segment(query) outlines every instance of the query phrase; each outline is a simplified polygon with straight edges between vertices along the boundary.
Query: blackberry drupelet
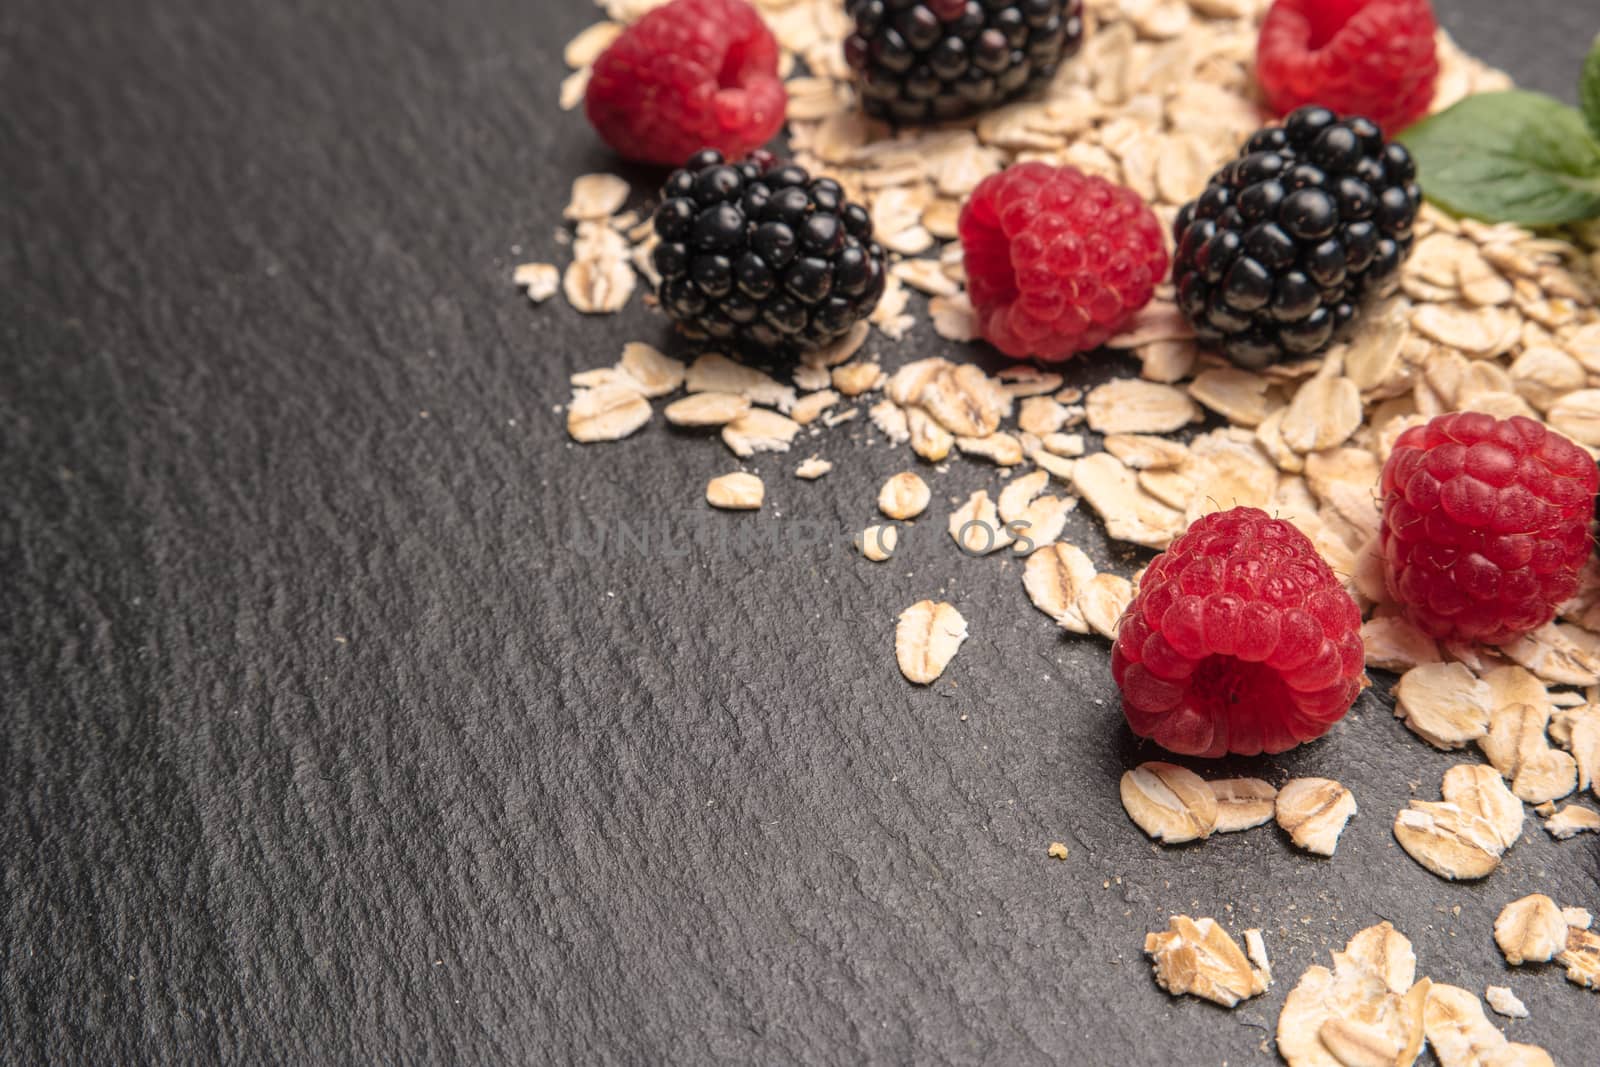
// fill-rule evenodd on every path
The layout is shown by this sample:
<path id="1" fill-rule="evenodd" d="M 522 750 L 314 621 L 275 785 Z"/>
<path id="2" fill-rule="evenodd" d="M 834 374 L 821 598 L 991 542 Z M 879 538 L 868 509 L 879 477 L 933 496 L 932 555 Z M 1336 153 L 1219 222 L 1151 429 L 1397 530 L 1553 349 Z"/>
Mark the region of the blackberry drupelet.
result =
<path id="1" fill-rule="evenodd" d="M 1216 173 L 1203 194 L 1180 211 L 1175 226 L 1177 249 L 1173 273 L 1180 307 L 1194 324 L 1200 342 L 1219 349 L 1240 366 L 1257 369 L 1282 359 L 1315 355 L 1341 336 L 1358 318 L 1365 302 L 1394 290 L 1400 265 L 1409 249 L 1421 198 L 1412 157 L 1402 145 L 1386 143 L 1376 123 L 1357 116 L 1340 121 L 1330 109 L 1306 106 L 1289 115 L 1283 126 L 1258 130 L 1236 159 Z"/>
<path id="2" fill-rule="evenodd" d="M 738 341 L 785 353 L 818 347 L 840 338 L 875 308 L 885 288 L 884 250 L 872 240 L 872 223 L 866 208 L 846 200 L 838 183 L 828 178 L 812 179 L 805 169 L 793 164 L 776 165 L 765 152 L 739 164 L 727 164 L 718 151 L 701 151 L 668 178 L 654 221 L 661 240 L 654 253 L 661 306 L 689 338 Z"/>
<path id="3" fill-rule="evenodd" d="M 900 122 L 950 119 L 989 108 L 1049 81 L 1061 62 L 1078 51 L 1084 33 L 1081 0 L 851 0 L 847 8 L 857 27 L 845 44 L 845 59 L 857 73 L 864 111 L 875 117 Z"/>

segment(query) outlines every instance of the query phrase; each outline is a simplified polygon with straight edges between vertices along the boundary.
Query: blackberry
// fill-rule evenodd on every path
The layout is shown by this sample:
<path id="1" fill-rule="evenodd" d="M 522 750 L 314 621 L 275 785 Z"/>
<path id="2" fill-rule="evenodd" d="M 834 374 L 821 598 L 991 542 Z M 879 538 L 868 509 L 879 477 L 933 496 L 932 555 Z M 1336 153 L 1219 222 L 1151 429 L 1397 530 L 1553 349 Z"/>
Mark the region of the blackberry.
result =
<path id="1" fill-rule="evenodd" d="M 1400 143 L 1386 143 L 1377 124 L 1362 116 L 1341 120 L 1329 109 L 1312 106 L 1293 111 L 1281 126 L 1259 130 L 1234 159 L 1214 175 L 1203 194 L 1180 211 L 1175 224 L 1176 254 L 1173 274 L 1180 308 L 1194 324 L 1200 342 L 1218 348 L 1240 367 L 1260 368 L 1284 358 L 1312 356 L 1328 347 L 1353 325 L 1366 302 L 1395 290 L 1400 265 L 1411 246 L 1421 196 L 1411 155 Z"/>
<path id="2" fill-rule="evenodd" d="M 850 0 L 848 11 L 855 22 L 855 31 L 845 42 L 845 59 L 857 73 L 864 111 L 873 117 L 900 122 L 950 119 L 984 110 L 1039 86 L 1050 79 L 1061 62 L 1078 51 L 1085 30 L 1080 0 Z"/>
<path id="3" fill-rule="evenodd" d="M 884 250 L 872 240 L 872 223 L 866 208 L 845 199 L 841 186 L 831 178 L 812 179 L 806 170 L 794 164 L 776 165 L 764 151 L 739 164 L 727 164 L 719 151 L 704 149 L 668 178 L 653 222 L 661 240 L 654 252 L 661 305 L 687 337 L 745 342 L 770 350 L 789 352 L 819 347 L 841 337 L 873 310 L 885 290 Z"/>

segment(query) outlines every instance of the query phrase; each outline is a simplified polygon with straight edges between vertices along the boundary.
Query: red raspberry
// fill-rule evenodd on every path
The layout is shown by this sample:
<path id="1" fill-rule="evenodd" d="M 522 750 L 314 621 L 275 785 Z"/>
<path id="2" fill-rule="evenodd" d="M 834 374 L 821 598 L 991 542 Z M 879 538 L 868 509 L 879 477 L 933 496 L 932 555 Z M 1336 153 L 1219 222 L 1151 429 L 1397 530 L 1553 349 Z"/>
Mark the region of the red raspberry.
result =
<path id="1" fill-rule="evenodd" d="M 595 62 L 584 102 L 588 118 L 603 139 L 625 158 L 678 167 L 701 148 L 714 148 L 733 161 L 771 140 L 783 124 L 787 97 L 777 73 L 778 44 L 755 10 L 742 0 L 677 0 L 651 11 L 617 37 Z"/>
<path id="2" fill-rule="evenodd" d="M 1503 644 L 1548 622 L 1559 605 L 1576 593 L 1580 570 L 1591 550 L 1590 524 L 1600 472 L 1582 448 L 1534 420 L 1518 416 L 1503 421 L 1479 412 L 1441 415 L 1400 435 L 1382 471 L 1383 521 L 1380 535 L 1390 592 L 1419 627 L 1434 637 Z"/>
<path id="3" fill-rule="evenodd" d="M 1437 26 L 1429 0 L 1275 0 L 1262 23 L 1257 52 L 1257 78 L 1271 106 L 1280 116 L 1307 104 L 1318 104 L 1348 115 L 1363 115 L 1377 122 L 1391 136 L 1425 115 L 1433 98 L 1438 69 L 1435 46 Z"/>
<path id="4" fill-rule="evenodd" d="M 1112 675 L 1121 689 L 1124 713 L 1133 731 L 1176 753 L 1213 758 L 1232 752 L 1244 755 L 1280 752 L 1321 736 L 1349 710 L 1365 683 L 1360 610 L 1305 534 L 1256 508 L 1238 507 L 1201 518 L 1145 571 L 1138 594 L 1123 617 L 1112 655 Z"/>
<path id="5" fill-rule="evenodd" d="M 1031 162 L 1013 166 L 980 182 L 964 206 L 959 221 L 969 292 L 983 337 L 1009 356 L 1055 362 L 1098 346 L 1117 333 L 1150 298 L 1167 271 L 1168 259 L 1161 222 L 1132 190 L 1070 168 Z"/>

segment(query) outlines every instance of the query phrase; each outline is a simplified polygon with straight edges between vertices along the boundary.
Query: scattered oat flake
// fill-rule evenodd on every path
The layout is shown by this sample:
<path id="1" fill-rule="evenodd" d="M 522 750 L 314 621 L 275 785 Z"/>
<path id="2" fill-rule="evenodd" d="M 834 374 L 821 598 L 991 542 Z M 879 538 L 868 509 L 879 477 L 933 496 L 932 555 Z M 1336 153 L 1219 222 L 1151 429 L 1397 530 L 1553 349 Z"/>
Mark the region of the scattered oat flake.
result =
<path id="1" fill-rule="evenodd" d="M 1592 644 L 1595 639 L 1584 631 L 1552 623 L 1544 626 L 1502 647 L 1504 654 L 1545 681 L 1554 684 L 1585 686 L 1600 684 L 1600 658 L 1578 642 L 1578 635 L 1585 635 L 1586 642 Z"/>
<path id="2" fill-rule="evenodd" d="M 1057 432 L 1065 425 L 1069 412 L 1068 408 L 1048 396 L 1029 396 L 1021 400 L 1017 421 L 1018 428 L 1025 432 L 1041 436 Z"/>
<path id="3" fill-rule="evenodd" d="M 1532 804 L 1563 798 L 1577 788 L 1577 763 L 1570 754 L 1551 747 L 1545 732 L 1550 716 L 1549 706 L 1537 707 L 1531 704 L 1515 704 L 1498 708 L 1491 714 L 1488 732 L 1477 742 L 1492 766 L 1510 781 L 1512 791 L 1521 799 Z"/>
<path id="4" fill-rule="evenodd" d="M 1278 1050 L 1290 1067 L 1365 1067 L 1374 1063 L 1387 1067 L 1411 1067 L 1424 1045 L 1424 1011 L 1433 985 L 1427 977 L 1414 982 L 1415 960 L 1409 942 L 1386 922 L 1356 934 L 1343 952 L 1333 952 L 1334 969 L 1314 965 L 1305 971 L 1280 1010 L 1276 1034 Z"/>
<path id="5" fill-rule="evenodd" d="M 1103 441 L 1105 449 L 1132 470 L 1167 470 L 1183 467 L 1191 461 L 1188 445 L 1162 437 L 1142 434 L 1108 434 Z"/>
<path id="6" fill-rule="evenodd" d="M 1120 784 L 1121 802 L 1132 821 L 1150 837 L 1167 844 L 1176 844 L 1208 837 L 1215 829 L 1218 811 L 1216 799 L 1204 781 L 1192 772 L 1171 764 L 1157 761 L 1142 764 L 1123 774 Z"/>
<path id="7" fill-rule="evenodd" d="M 667 356 L 648 344 L 631 342 L 624 346 L 618 369 L 638 383 L 638 389 L 644 396 L 654 398 L 669 395 L 684 384 L 686 366 L 680 361 Z"/>
<path id="8" fill-rule="evenodd" d="M 1490 1023 L 1477 996 L 1466 989 L 1436 982 L 1429 995 L 1425 1010 L 1425 1036 L 1441 1067 L 1486 1067 L 1490 1064 L 1501 1065 L 1551 1063 L 1548 1055 L 1532 1046 L 1512 1046 L 1499 1029 Z"/>
<path id="9" fill-rule="evenodd" d="M 1439 663 L 1441 656 L 1436 642 L 1402 615 L 1385 617 L 1375 617 L 1362 624 L 1361 633 L 1368 667 L 1403 673 L 1423 664 Z"/>
<path id="10" fill-rule="evenodd" d="M 1443 777 L 1441 792 L 1444 801 L 1482 819 L 1492 827 L 1502 848 L 1508 849 L 1520 838 L 1524 817 L 1522 802 L 1507 788 L 1504 780 L 1493 768 L 1479 764 L 1459 764 L 1448 769 Z"/>
<path id="11" fill-rule="evenodd" d="M 1401 678 L 1395 689 L 1396 702 L 1394 712 L 1417 734 L 1435 746 L 1446 750 L 1460 748 L 1470 741 L 1484 737 L 1488 731 L 1490 719 L 1490 689 L 1461 663 L 1426 663 L 1408 670 Z"/>
<path id="12" fill-rule="evenodd" d="M 583 101 L 592 72 L 592 67 L 583 67 L 567 76 L 561 83 L 559 93 L 559 105 L 562 111 L 571 111 Z"/>
<path id="13" fill-rule="evenodd" d="M 1058 542 L 1046 546 L 1030 555 L 1024 568 L 1023 579 L 1025 589 L 1032 603 L 1064 629 L 1078 634 L 1089 634 L 1090 626 L 1084 615 L 1082 597 L 1096 574 L 1094 564 L 1082 550 L 1068 543 Z"/>
<path id="14" fill-rule="evenodd" d="M 978 336 L 975 312 L 966 296 L 963 294 L 951 297 L 937 296 L 929 301 L 930 316 L 936 333 L 945 340 L 960 343 L 970 342 Z"/>
<path id="15" fill-rule="evenodd" d="M 883 370 L 877 364 L 868 362 L 855 362 L 834 368 L 831 374 L 831 384 L 841 395 L 854 397 L 878 388 L 886 381 Z"/>
<path id="16" fill-rule="evenodd" d="M 588 67 L 611 44 L 625 27 L 619 22 L 603 21 L 589 26 L 569 41 L 563 52 L 563 59 L 569 67 L 578 68 Z"/>
<path id="17" fill-rule="evenodd" d="M 1600 936 L 1587 929 L 1569 925 L 1565 949 L 1555 957 L 1556 961 L 1566 967 L 1566 976 L 1569 981 L 1591 990 L 1600 991 Z"/>
<path id="18" fill-rule="evenodd" d="M 817 456 L 813 455 L 800 463 L 796 468 L 795 473 L 797 477 L 807 480 L 817 480 L 832 471 L 833 465 L 830 461 L 824 460 Z"/>
<path id="19" fill-rule="evenodd" d="M 1259 425 L 1270 413 L 1268 394 L 1272 384 L 1269 380 L 1255 373 L 1231 367 L 1209 369 L 1196 376 L 1188 388 L 1189 395 L 1196 401 L 1237 425 L 1252 427 Z"/>
<path id="20" fill-rule="evenodd" d="M 1082 434 L 1052 433 L 1043 436 L 1040 441 L 1045 450 L 1052 455 L 1067 458 L 1081 457 L 1086 451 L 1085 440 Z"/>
<path id="21" fill-rule="evenodd" d="M 970 495 L 964 504 L 952 511 L 948 521 L 949 534 L 963 551 L 970 555 L 984 555 L 1009 546 L 1015 538 L 1008 527 L 1000 521 L 997 511 L 986 490 L 978 490 Z"/>
<path id="22" fill-rule="evenodd" d="M 1030 364 L 1015 364 L 998 370 L 996 377 L 1003 383 L 1002 388 L 1010 395 L 1016 398 L 1053 393 L 1061 389 L 1064 381 L 1061 375 L 1053 372 L 1046 372 Z"/>
<path id="23" fill-rule="evenodd" d="M 899 528 L 891 524 L 875 524 L 867 527 L 859 536 L 858 547 L 862 555 L 871 562 L 884 562 L 892 557 L 898 544 Z"/>
<path id="24" fill-rule="evenodd" d="M 1557 840 L 1566 840 L 1585 832 L 1600 833 L 1600 812 L 1573 804 L 1569 804 L 1544 820 L 1544 828 Z"/>
<path id="25" fill-rule="evenodd" d="M 1078 606 L 1083 617 L 1093 631 L 1110 640 L 1115 640 L 1122 619 L 1133 597 L 1132 583 L 1120 576 L 1108 573 L 1098 573 L 1090 580 L 1080 594 Z"/>
<path id="26" fill-rule="evenodd" d="M 1512 1018 L 1528 1018 L 1530 1013 L 1524 1004 L 1509 987 L 1491 985 L 1486 988 L 1484 999 L 1497 1014 Z"/>
<path id="27" fill-rule="evenodd" d="M 1290 836 L 1295 845 L 1314 854 L 1326 856 L 1334 855 L 1340 835 L 1349 819 L 1357 813 L 1357 805 L 1353 794 L 1338 782 L 1322 778 L 1300 778 L 1289 781 L 1278 791 L 1275 803 L 1275 817 L 1277 822 Z"/>
<path id="28" fill-rule="evenodd" d="M 900 615 L 896 631 L 896 657 L 901 672 L 911 683 L 929 685 L 942 674 L 968 635 L 967 624 L 958 611 L 947 603 L 924 600 L 911 606 Z"/>
<path id="29" fill-rule="evenodd" d="M 997 510 L 1002 521 L 1010 523 L 1021 518 L 1026 514 L 1029 504 L 1049 486 L 1050 476 L 1047 471 L 1039 470 L 1017 476 L 1007 483 L 998 495 Z"/>
<path id="30" fill-rule="evenodd" d="M 1216 800 L 1218 811 L 1215 830 L 1222 833 L 1242 831 L 1263 825 L 1274 819 L 1277 790 L 1267 782 L 1257 778 L 1238 778 L 1212 781 L 1207 783 Z"/>
<path id="31" fill-rule="evenodd" d="M 1600 705 L 1587 704 L 1562 717 L 1562 734 L 1556 738 L 1561 741 L 1578 765 L 1578 789 L 1594 790 L 1595 797 L 1600 797 Z M 1550 724 L 1550 736 L 1557 736 L 1557 726 L 1554 720 Z"/>
<path id="32" fill-rule="evenodd" d="M 1288 447 L 1302 454 L 1336 447 L 1349 438 L 1361 426 L 1362 410 L 1360 394 L 1355 384 L 1345 377 L 1333 377 L 1320 373 L 1301 385 L 1291 401 L 1281 424 L 1281 437 Z"/>
<path id="33" fill-rule="evenodd" d="M 1407 808 L 1398 812 L 1394 825 L 1395 838 L 1407 854 L 1432 873 L 1449 880 L 1473 880 L 1485 877 L 1497 867 L 1504 852 L 1500 834 L 1489 821 L 1448 802 L 1432 802 L 1412 800 Z"/>
<path id="34" fill-rule="evenodd" d="M 831 389 L 825 389 L 817 392 L 810 393 L 798 399 L 789 412 L 789 417 L 801 425 L 807 425 L 819 418 L 830 408 L 838 403 L 840 399 L 839 394 Z"/>
<path id="35" fill-rule="evenodd" d="M 1091 429 L 1103 433 L 1165 433 L 1178 430 L 1201 417 L 1199 409 L 1186 393 L 1172 386 L 1138 379 L 1117 379 L 1090 390 L 1086 400 L 1087 421 Z"/>
<path id="36" fill-rule="evenodd" d="M 911 447 L 919 457 L 937 464 L 947 458 L 955 443 L 955 437 L 921 407 L 909 407 L 905 411 Z"/>
<path id="37" fill-rule="evenodd" d="M 722 427 L 722 439 L 737 456 L 746 458 L 759 452 L 788 450 L 792 441 L 801 428 L 799 424 L 779 413 L 761 408 L 755 408 Z"/>
<path id="38" fill-rule="evenodd" d="M 906 520 L 915 518 L 925 510 L 931 500 L 931 492 L 925 481 L 914 472 L 901 472 L 889 478 L 880 489 L 877 501 L 880 511 L 891 519 Z"/>
<path id="39" fill-rule="evenodd" d="M 1122 333 L 1108 340 L 1106 347 L 1117 349 L 1133 349 L 1156 342 L 1189 340 L 1195 336 L 1193 326 L 1174 304 L 1166 301 L 1155 300 L 1139 311 L 1130 324 Z"/>
<path id="40" fill-rule="evenodd" d="M 788 410 L 797 402 L 794 389 L 777 381 L 763 372 L 736 362 L 719 353 L 707 353 L 696 359 L 687 369 L 685 387 L 689 393 L 710 392 L 734 393 L 746 397 L 754 404 Z"/>
<path id="41" fill-rule="evenodd" d="M 931 296 L 951 297 L 961 292 L 963 288 L 948 276 L 937 259 L 907 259 L 895 264 L 891 269 L 894 275 L 911 287 Z"/>
<path id="42" fill-rule="evenodd" d="M 651 406 L 635 387 L 611 384 L 576 392 L 567 410 L 567 429 L 572 439 L 587 443 L 619 440 L 630 435 L 646 424 L 651 416 Z"/>
<path id="43" fill-rule="evenodd" d="M 963 453 L 988 460 L 999 466 L 1008 467 L 1020 464 L 1024 457 L 1021 443 L 1011 433 L 997 432 L 984 437 L 973 437 L 959 436 L 955 437 L 955 445 Z"/>
<path id="44" fill-rule="evenodd" d="M 1109 537 L 1164 550 L 1183 528 L 1184 516 L 1140 488 L 1136 476 L 1110 454 L 1098 453 L 1073 462 L 1072 479 L 1077 490 L 1102 518 Z"/>
<path id="45" fill-rule="evenodd" d="M 568 266 L 563 279 L 563 287 L 566 298 L 573 308 L 584 314 L 607 314 L 616 312 L 625 306 L 635 287 L 635 272 L 626 259 L 606 256 L 576 259 Z"/>
<path id="46" fill-rule="evenodd" d="M 563 213 L 567 219 L 588 221 L 605 219 L 615 214 L 625 203 L 630 191 L 628 183 L 618 176 L 608 173 L 584 174 L 573 181 L 569 203 Z"/>
<path id="47" fill-rule="evenodd" d="M 918 398 L 922 407 L 953 435 L 971 437 L 985 437 L 997 431 L 1003 411 L 1009 406 L 1009 398 L 999 389 L 999 383 L 985 376 L 981 369 L 971 363 L 944 368 L 924 385 Z"/>
<path id="48" fill-rule="evenodd" d="M 905 410 L 891 399 L 886 398 L 874 404 L 869 410 L 868 414 L 875 427 L 880 431 L 891 444 L 905 443 L 910 437 L 908 421 Z"/>
<path id="49" fill-rule="evenodd" d="M 931 357 L 905 363 L 890 376 L 885 389 L 890 399 L 901 405 L 919 405 L 924 390 L 939 377 L 955 365 L 940 357 Z"/>
<path id="50" fill-rule="evenodd" d="M 747 398 L 735 394 L 715 392 L 693 393 L 667 405 L 663 412 L 668 422 L 674 425 L 688 427 L 721 426 L 740 418 L 751 410 L 751 403 Z"/>
<path id="51" fill-rule="evenodd" d="M 1167 931 L 1147 933 L 1143 952 L 1152 958 L 1157 983 L 1171 995 L 1193 994 L 1228 1008 L 1265 992 L 1270 982 L 1270 972 L 1253 965 L 1239 946 L 1213 918 L 1192 919 L 1186 915 L 1171 916 Z"/>
<path id="52" fill-rule="evenodd" d="M 764 497 L 764 484 L 758 476 L 744 472 L 734 472 L 710 479 L 706 489 L 706 499 L 713 507 L 729 510 L 752 510 L 761 508 Z"/>
<path id="53" fill-rule="evenodd" d="M 516 267 L 513 276 L 514 284 L 525 291 L 531 302 L 536 304 L 541 303 L 553 296 L 560 286 L 560 272 L 557 267 L 548 263 L 536 262 L 522 264 Z"/>

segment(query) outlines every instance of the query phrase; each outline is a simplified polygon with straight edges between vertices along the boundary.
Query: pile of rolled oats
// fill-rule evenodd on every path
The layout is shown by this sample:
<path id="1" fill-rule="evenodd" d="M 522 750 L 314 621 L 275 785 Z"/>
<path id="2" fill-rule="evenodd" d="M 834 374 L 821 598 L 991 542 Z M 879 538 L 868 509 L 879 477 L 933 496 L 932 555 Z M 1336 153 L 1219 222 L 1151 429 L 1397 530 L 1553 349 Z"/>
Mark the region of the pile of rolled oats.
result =
<path id="1" fill-rule="evenodd" d="M 1080 391 L 1051 371 L 1019 364 L 990 377 L 974 364 L 894 355 L 922 308 L 940 338 L 965 343 L 975 335 L 955 229 L 962 201 L 983 178 L 1021 160 L 1071 165 L 1134 188 L 1167 224 L 1266 119 L 1251 78 L 1256 32 L 1268 0 L 1087 0 L 1087 43 L 1043 94 L 961 123 L 895 132 L 859 112 L 840 48 L 850 22 L 838 0 L 754 0 L 783 48 L 792 157 L 870 208 L 878 238 L 894 259 L 882 304 L 842 342 L 801 358 L 784 380 L 715 352 L 686 365 L 645 344 L 628 345 L 615 365 L 574 373 L 567 428 L 577 442 L 620 440 L 651 422 L 659 398 L 669 424 L 716 429 L 735 458 L 782 451 L 864 414 L 879 439 L 936 466 L 956 455 L 998 468 L 994 492 L 979 490 L 947 514 L 949 533 L 962 552 L 1024 554 L 1023 593 L 1063 630 L 1112 638 L 1140 576 L 1099 573 L 1085 552 L 1061 540 L 1067 514 L 1083 501 L 1113 539 L 1162 550 L 1202 515 L 1244 504 L 1264 508 L 1302 529 L 1362 604 L 1368 666 L 1399 673 L 1394 713 L 1426 744 L 1452 751 L 1476 745 L 1488 763 L 1451 767 L 1436 800 L 1414 800 L 1394 817 L 1394 834 L 1410 857 L 1441 878 L 1486 878 L 1521 835 L 1524 803 L 1535 806 L 1555 839 L 1600 829 L 1600 811 L 1563 800 L 1585 789 L 1600 799 L 1600 568 L 1591 561 L 1579 594 L 1551 624 L 1501 649 L 1434 642 L 1389 605 L 1376 552 L 1378 474 L 1400 432 L 1441 412 L 1468 410 L 1538 419 L 1593 451 L 1600 447 L 1600 224 L 1549 234 L 1458 219 L 1424 207 L 1399 292 L 1369 311 L 1354 337 L 1317 359 L 1247 372 L 1199 348 L 1167 285 L 1110 346 L 1137 358 L 1141 375 Z M 1410 1064 L 1426 1039 L 1445 1066 L 1551 1063 L 1541 1049 L 1506 1042 L 1470 991 L 1416 980 L 1410 944 L 1386 923 L 1359 933 L 1330 969 L 1311 967 L 1284 1004 L 1277 1044 L 1291 1065 Z M 1121 795 L 1131 819 L 1166 844 L 1277 822 L 1299 848 L 1330 857 L 1357 803 L 1348 789 L 1328 779 L 1209 781 L 1171 764 L 1148 763 L 1124 775 Z M 614 313 L 654 282 L 650 218 L 625 208 L 631 191 L 619 177 L 579 176 L 569 206 L 571 262 L 518 266 L 514 279 L 537 304 L 561 292 L 579 312 Z M 1248 958 L 1213 920 L 1181 917 L 1146 942 L 1163 986 L 1230 1004 L 1263 991 L 1271 976 L 1256 934 Z M 1502 914 L 1508 960 L 1559 959 L 1573 981 L 1600 988 L 1600 944 L 1583 913 L 1527 897 Z M 921 600 L 900 615 L 894 650 L 903 675 L 918 685 L 937 681 L 968 634 L 954 605 Z M 875 505 L 890 522 L 866 525 L 856 545 L 869 562 L 893 557 L 899 523 L 924 514 L 933 497 L 922 476 L 906 471 L 884 485 Z M 600 0 L 608 17 L 569 43 L 561 107 L 580 104 L 590 64 L 619 31 L 662 0 Z M 1471 93 L 1508 87 L 1511 81 L 1441 38 L 1437 111 Z M 764 488 L 754 473 L 730 472 L 703 489 L 717 508 L 761 508 Z M 818 479 L 833 467 L 813 454 L 794 468 L 798 478 Z M 1512 1014 L 1521 1002 L 1494 986 L 1489 1003 Z"/>

